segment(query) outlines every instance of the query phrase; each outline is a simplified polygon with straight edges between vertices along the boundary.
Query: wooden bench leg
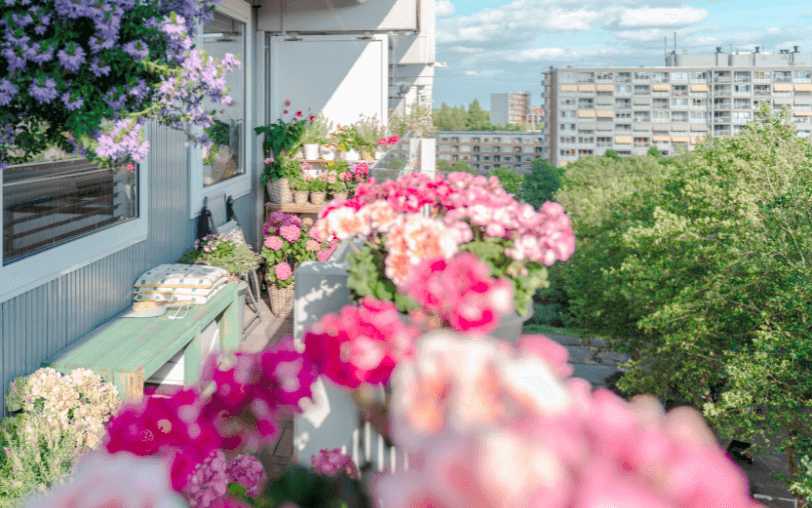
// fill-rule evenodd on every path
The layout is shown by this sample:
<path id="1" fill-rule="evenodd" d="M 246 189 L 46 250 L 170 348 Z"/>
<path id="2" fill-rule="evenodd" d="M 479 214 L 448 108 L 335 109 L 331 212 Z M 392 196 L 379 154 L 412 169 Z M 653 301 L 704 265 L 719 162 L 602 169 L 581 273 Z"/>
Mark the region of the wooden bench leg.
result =
<path id="1" fill-rule="evenodd" d="M 196 336 L 189 344 L 184 351 L 184 386 L 189 387 L 198 383 L 200 377 L 201 357 L 201 341 L 202 325 L 198 324 Z"/>
<path id="2" fill-rule="evenodd" d="M 221 351 L 235 351 L 239 348 L 240 334 L 242 323 L 239 323 L 239 311 L 238 307 L 239 301 L 236 291 L 235 293 L 232 302 L 219 318 L 217 319 L 221 338 Z"/>
<path id="3" fill-rule="evenodd" d="M 120 398 L 125 402 L 138 402 L 143 398 L 144 392 L 145 376 L 141 367 L 134 373 L 114 373 L 114 384 L 118 389 Z"/>

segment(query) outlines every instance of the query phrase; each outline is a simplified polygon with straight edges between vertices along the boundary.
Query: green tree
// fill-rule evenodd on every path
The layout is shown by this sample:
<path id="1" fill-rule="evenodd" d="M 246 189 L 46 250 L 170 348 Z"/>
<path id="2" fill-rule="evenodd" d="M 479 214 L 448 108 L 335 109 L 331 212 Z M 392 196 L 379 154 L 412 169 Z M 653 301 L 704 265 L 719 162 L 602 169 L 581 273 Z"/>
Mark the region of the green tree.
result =
<path id="1" fill-rule="evenodd" d="M 469 165 L 464 162 L 460 161 L 454 164 L 450 169 L 451 171 L 456 172 L 464 172 L 474 174 L 476 173 L 471 169 Z"/>
<path id="2" fill-rule="evenodd" d="M 525 200 L 535 208 L 538 209 L 542 206 L 544 202 L 553 200 L 553 196 L 560 187 L 561 180 L 564 170 L 555 167 L 547 161 L 539 158 L 533 161 L 533 170 L 523 178 L 523 195 Z"/>
<path id="3" fill-rule="evenodd" d="M 568 166 L 556 198 L 566 209 L 578 239 L 575 255 L 560 267 L 570 305 L 565 324 L 601 334 L 613 349 L 633 355 L 618 386 L 626 393 L 654 393 L 664 400 L 700 407 L 709 423 L 727 438 L 751 440 L 758 435 L 782 453 L 787 453 L 790 476 L 783 480 L 802 506 L 812 498 L 812 351 L 811 300 L 805 297 L 812 289 L 812 179 L 812 143 L 795 135 L 784 114 L 774 118 L 766 105 L 743 133 L 734 138 L 718 138 L 698 146 L 696 151 L 670 158 L 668 165 L 651 156 L 620 159 L 584 158 Z M 755 445 L 756 455 L 765 452 Z"/>
<path id="4" fill-rule="evenodd" d="M 620 160 L 620 156 L 619 155 L 616 151 L 612 149 L 609 149 L 605 152 L 604 157 L 610 158 L 616 160 Z"/>
<path id="5" fill-rule="evenodd" d="M 433 123 L 436 128 L 440 130 L 453 130 L 452 109 L 447 104 L 443 102 L 440 109 L 433 112 Z"/>
<path id="6" fill-rule="evenodd" d="M 450 165 L 448 161 L 444 160 L 439 160 L 436 164 L 436 171 L 441 172 L 448 172 L 452 170 Z"/>
<path id="7" fill-rule="evenodd" d="M 522 188 L 524 179 L 523 175 L 515 172 L 505 167 L 491 169 L 487 174 L 488 177 L 495 176 L 498 178 L 500 183 L 507 193 L 517 198 L 517 199 L 522 197 Z"/>
<path id="8" fill-rule="evenodd" d="M 468 110 L 466 124 L 466 130 L 482 130 L 482 127 L 487 125 L 490 123 L 489 118 L 489 112 L 482 110 L 482 109 L 478 99 L 474 99 L 470 104 Z"/>
<path id="9" fill-rule="evenodd" d="M 658 158 L 662 158 L 662 154 L 660 150 L 655 146 L 651 146 L 647 152 L 647 155 Z"/>
<path id="10" fill-rule="evenodd" d="M 451 109 L 450 117 L 451 121 L 452 129 L 450 130 L 467 130 L 467 124 L 468 114 L 465 109 L 463 105 L 459 106 Z"/>

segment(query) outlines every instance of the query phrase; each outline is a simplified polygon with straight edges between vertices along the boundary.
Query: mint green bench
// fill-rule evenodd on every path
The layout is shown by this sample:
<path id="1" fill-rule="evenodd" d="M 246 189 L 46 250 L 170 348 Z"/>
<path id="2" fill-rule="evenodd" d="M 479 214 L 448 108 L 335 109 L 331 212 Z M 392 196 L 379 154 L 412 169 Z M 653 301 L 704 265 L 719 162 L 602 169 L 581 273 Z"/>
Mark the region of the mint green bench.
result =
<path id="1" fill-rule="evenodd" d="M 168 319 L 178 311 L 172 310 L 161 316 L 149 318 L 122 318 L 130 309 L 122 313 L 46 361 L 42 363 L 42 367 L 50 367 L 63 374 L 68 374 L 76 368 L 87 368 L 98 374 L 102 379 L 115 385 L 122 399 L 138 401 L 143 397 L 145 379 L 149 378 L 167 362 L 184 348 L 184 386 L 190 386 L 199 380 L 201 360 L 200 339 L 201 331 L 214 320 L 219 324 L 221 351 L 236 351 L 239 345 L 241 325 L 238 321 L 238 292 L 237 284 L 230 283 L 206 304 L 189 306 L 188 314 L 181 319 Z"/>

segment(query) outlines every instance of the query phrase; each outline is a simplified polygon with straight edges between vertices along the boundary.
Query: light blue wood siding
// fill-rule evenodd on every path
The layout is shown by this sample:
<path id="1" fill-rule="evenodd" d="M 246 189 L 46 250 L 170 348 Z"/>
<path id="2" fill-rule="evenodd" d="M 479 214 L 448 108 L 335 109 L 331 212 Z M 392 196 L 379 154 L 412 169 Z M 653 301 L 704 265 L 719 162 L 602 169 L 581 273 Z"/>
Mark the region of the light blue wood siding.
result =
<path id="1" fill-rule="evenodd" d="M 65 275 L 46 284 L 0 304 L 0 403 L 6 416 L 5 394 L 9 383 L 15 377 L 27 375 L 39 368 L 41 363 L 132 304 L 132 286 L 136 278 L 150 268 L 163 263 L 174 263 L 193 243 L 196 233 L 196 220 L 190 220 L 186 138 L 183 133 L 163 126 L 152 125 L 148 131 L 150 144 L 149 163 L 149 236 L 146 240 Z M 235 202 L 235 214 L 245 230 L 248 243 L 255 243 L 254 221 L 253 192 Z"/>

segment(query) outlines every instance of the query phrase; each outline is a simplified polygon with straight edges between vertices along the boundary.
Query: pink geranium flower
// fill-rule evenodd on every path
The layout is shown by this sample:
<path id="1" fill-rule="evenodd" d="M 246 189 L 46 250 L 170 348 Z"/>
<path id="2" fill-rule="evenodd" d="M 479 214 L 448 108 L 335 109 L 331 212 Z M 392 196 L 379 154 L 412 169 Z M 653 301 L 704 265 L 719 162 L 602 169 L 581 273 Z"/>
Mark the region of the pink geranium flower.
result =
<path id="1" fill-rule="evenodd" d="M 271 236 L 266 238 L 264 242 L 264 246 L 270 249 L 275 251 L 279 251 L 283 246 L 283 242 L 281 238 L 277 236 Z"/>
<path id="2" fill-rule="evenodd" d="M 297 241 L 301 234 L 301 229 L 299 226 L 291 224 L 280 227 L 280 235 L 286 240 L 292 243 Z"/>
<path id="3" fill-rule="evenodd" d="M 340 448 L 331 450 L 325 449 L 320 450 L 319 455 L 311 455 L 311 470 L 320 473 L 331 476 L 344 472 L 351 478 L 360 480 L 360 473 L 357 466 L 349 455 L 343 454 Z"/>

